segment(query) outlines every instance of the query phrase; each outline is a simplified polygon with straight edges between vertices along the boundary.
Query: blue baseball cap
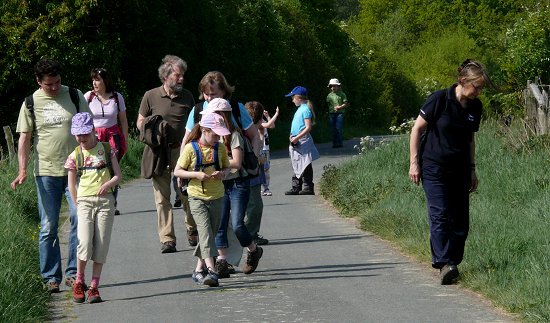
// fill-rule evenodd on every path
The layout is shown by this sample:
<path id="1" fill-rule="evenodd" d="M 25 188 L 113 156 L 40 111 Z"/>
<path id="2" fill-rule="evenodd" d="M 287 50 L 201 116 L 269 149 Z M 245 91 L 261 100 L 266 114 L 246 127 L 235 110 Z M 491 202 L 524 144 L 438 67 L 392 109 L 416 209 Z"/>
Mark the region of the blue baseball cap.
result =
<path id="1" fill-rule="evenodd" d="M 294 95 L 298 95 L 306 97 L 307 95 L 307 89 L 301 86 L 295 86 L 297 87 L 293 88 L 291 92 L 284 96 L 286 97 L 290 97 Z"/>

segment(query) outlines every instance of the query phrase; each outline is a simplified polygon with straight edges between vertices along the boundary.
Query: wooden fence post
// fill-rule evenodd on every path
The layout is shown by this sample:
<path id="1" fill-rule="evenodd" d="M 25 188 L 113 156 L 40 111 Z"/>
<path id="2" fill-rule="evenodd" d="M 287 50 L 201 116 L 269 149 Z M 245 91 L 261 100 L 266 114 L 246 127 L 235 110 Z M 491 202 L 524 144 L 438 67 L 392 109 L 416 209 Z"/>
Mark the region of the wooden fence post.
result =
<path id="1" fill-rule="evenodd" d="M 11 130 L 12 129 L 8 126 L 4 126 L 3 129 L 5 133 L 5 137 L 8 148 L 9 158 L 10 162 L 14 160 L 15 160 L 16 156 L 15 153 L 13 136 Z"/>

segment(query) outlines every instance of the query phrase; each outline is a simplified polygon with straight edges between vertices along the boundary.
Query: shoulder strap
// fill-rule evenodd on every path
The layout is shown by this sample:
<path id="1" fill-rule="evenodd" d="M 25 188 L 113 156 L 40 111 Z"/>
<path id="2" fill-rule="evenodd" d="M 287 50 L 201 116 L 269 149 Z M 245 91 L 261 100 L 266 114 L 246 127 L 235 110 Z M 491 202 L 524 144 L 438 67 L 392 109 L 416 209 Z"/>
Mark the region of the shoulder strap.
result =
<path id="1" fill-rule="evenodd" d="M 75 149 L 76 164 L 77 168 L 77 177 L 81 177 L 83 172 L 84 164 L 84 158 L 80 145 L 77 145 Z"/>
<path id="2" fill-rule="evenodd" d="M 201 102 L 196 103 L 194 107 L 194 122 L 195 124 L 199 123 L 202 117 L 203 116 L 199 113 L 202 112 L 204 104 L 204 101 L 199 101 Z"/>
<path id="3" fill-rule="evenodd" d="M 194 171 L 199 171 L 199 170 L 203 163 L 202 160 L 202 154 L 200 150 L 200 148 L 197 141 L 193 140 L 191 143 L 195 154 L 196 160 Z"/>
<path id="4" fill-rule="evenodd" d="M 69 87 L 69 93 L 72 101 L 76 108 L 77 113 L 81 112 L 80 111 L 80 106 L 79 101 L 80 103 L 78 92 L 75 88 Z"/>
<path id="5" fill-rule="evenodd" d="M 109 142 L 101 142 L 105 151 L 105 158 L 107 167 L 108 167 L 111 178 L 114 176 L 114 171 L 111 160 L 111 147 Z"/>
<path id="6" fill-rule="evenodd" d="M 214 147 L 213 146 L 214 152 L 214 165 L 216 170 L 219 171 L 221 170 L 221 168 L 218 155 L 218 149 L 219 143 L 216 143 Z"/>
<path id="7" fill-rule="evenodd" d="M 117 107 L 117 111 L 120 113 L 119 101 L 118 97 L 118 93 L 115 91 L 113 91 L 113 97 Z"/>
<path id="8" fill-rule="evenodd" d="M 33 93 L 25 98 L 25 104 L 27 109 L 29 110 L 33 124 L 34 130 L 36 130 L 36 120 L 34 108 L 34 104 Z"/>
<path id="9" fill-rule="evenodd" d="M 96 95 L 94 91 L 91 91 L 87 101 L 89 105 L 91 103 L 93 99 Z"/>
<path id="10" fill-rule="evenodd" d="M 239 128 L 240 129 L 244 130 L 242 127 L 241 116 L 240 112 L 240 108 L 239 104 L 237 100 L 230 99 L 229 101 L 232 109 L 232 113 L 236 121 Z"/>

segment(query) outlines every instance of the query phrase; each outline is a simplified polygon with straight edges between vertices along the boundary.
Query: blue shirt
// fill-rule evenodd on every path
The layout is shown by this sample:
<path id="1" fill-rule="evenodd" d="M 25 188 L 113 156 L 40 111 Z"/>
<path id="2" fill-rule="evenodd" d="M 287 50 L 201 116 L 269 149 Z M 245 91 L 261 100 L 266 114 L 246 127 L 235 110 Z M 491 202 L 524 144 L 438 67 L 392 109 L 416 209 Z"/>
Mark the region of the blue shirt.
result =
<path id="1" fill-rule="evenodd" d="M 305 120 L 305 119 L 309 119 L 311 120 L 313 115 L 307 104 L 304 103 L 300 105 L 295 113 L 292 121 L 290 135 L 292 136 L 296 136 L 306 127 Z"/>
<path id="2" fill-rule="evenodd" d="M 243 127 L 243 130 L 246 130 L 251 127 L 253 123 L 250 115 L 242 103 L 238 102 L 239 106 L 241 123 Z M 186 128 L 186 130 L 190 132 L 195 125 L 194 114 L 194 106 L 193 108 L 189 114 L 185 128 Z M 206 110 L 208 103 L 209 102 L 205 101 L 203 103 L 203 109 L 202 111 Z M 232 116 L 232 120 L 235 127 L 238 127 L 238 124 L 235 119 L 233 115 Z"/>

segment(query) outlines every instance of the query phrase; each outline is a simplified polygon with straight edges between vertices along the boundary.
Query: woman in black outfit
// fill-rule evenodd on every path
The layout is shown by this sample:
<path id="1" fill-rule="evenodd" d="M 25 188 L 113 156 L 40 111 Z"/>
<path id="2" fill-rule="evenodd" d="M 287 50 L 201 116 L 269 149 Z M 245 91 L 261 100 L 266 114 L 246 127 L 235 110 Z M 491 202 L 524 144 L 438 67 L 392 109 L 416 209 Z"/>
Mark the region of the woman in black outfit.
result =
<path id="1" fill-rule="evenodd" d="M 430 229 L 430 240 L 432 260 L 432 266 L 440 270 L 441 285 L 451 284 L 459 275 L 458 266 L 463 258 L 465 243 L 469 228 L 469 193 L 476 190 L 478 183 L 475 161 L 475 145 L 474 134 L 478 131 L 482 112 L 482 104 L 478 97 L 484 86 L 490 81 L 482 65 L 475 61 L 467 59 L 458 69 L 458 82 L 449 88 L 437 91 L 430 95 L 422 107 L 413 127 L 410 139 L 410 163 L 409 178 L 417 185 L 422 181 L 427 200 Z"/>

